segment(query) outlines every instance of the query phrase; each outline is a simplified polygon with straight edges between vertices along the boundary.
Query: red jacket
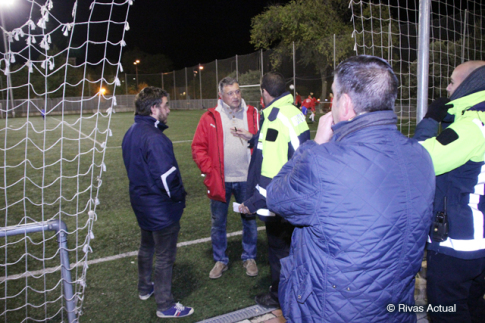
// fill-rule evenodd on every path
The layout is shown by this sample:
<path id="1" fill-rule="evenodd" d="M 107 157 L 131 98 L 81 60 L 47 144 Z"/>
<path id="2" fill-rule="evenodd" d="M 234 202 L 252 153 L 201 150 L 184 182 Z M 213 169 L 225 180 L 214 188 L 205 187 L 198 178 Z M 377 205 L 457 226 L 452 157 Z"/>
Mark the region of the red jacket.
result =
<path id="1" fill-rule="evenodd" d="M 223 128 L 220 114 L 215 107 L 210 109 L 202 115 L 196 130 L 192 144 L 192 157 L 203 175 L 205 175 L 204 182 L 208 190 L 208 198 L 226 203 L 225 194 L 224 167 L 223 134 Z M 258 131 L 259 125 L 259 113 L 253 106 L 247 105 L 247 114 L 248 130 L 255 135 Z"/>

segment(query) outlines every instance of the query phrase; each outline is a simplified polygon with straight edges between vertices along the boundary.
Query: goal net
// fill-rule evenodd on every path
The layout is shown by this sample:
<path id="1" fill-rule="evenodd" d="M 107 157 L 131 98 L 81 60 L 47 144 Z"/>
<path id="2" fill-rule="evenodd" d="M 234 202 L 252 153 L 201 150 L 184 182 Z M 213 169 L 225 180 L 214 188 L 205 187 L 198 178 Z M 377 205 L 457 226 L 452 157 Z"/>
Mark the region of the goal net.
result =
<path id="1" fill-rule="evenodd" d="M 367 54 L 381 57 L 389 61 L 397 75 L 400 83 L 398 98 L 396 104 L 396 112 L 399 118 L 401 131 L 411 137 L 416 123 L 418 91 L 420 84 L 418 84 L 418 34 L 428 35 L 429 48 L 422 48 L 422 55 L 429 57 L 429 65 L 424 67 L 427 73 L 422 77 L 428 81 L 427 92 L 428 101 L 439 97 L 446 96 L 446 89 L 453 69 L 464 61 L 485 59 L 485 21 L 482 17 L 485 12 L 485 4 L 478 0 L 459 0 L 445 2 L 436 0 L 425 0 L 421 1 L 429 5 L 430 14 L 422 13 L 429 23 L 429 28 L 425 29 L 425 23 L 419 27 L 420 1 L 414 0 L 403 1 L 391 0 L 364 0 L 360 1 L 352 0 L 350 4 L 354 29 L 355 48 L 356 54 Z M 428 102 L 422 103 L 426 107 Z"/>
<path id="2" fill-rule="evenodd" d="M 87 265 L 97 208 L 99 204 L 98 191 L 102 183 L 102 174 L 106 169 L 104 161 L 107 140 L 111 134 L 110 126 L 111 114 L 116 106 L 115 89 L 120 83 L 117 74 L 123 71 L 120 61 L 125 33 L 129 28 L 126 17 L 134 0 L 95 0 L 90 2 L 73 0 L 16 0 L 9 8 L 0 2 L 2 39 L 0 43 L 0 184 L 2 223 L 0 230 L 0 320 L 5 322 L 46 321 L 75 322 L 81 314 L 86 280 Z M 115 75 L 108 79 L 103 75 Z"/>

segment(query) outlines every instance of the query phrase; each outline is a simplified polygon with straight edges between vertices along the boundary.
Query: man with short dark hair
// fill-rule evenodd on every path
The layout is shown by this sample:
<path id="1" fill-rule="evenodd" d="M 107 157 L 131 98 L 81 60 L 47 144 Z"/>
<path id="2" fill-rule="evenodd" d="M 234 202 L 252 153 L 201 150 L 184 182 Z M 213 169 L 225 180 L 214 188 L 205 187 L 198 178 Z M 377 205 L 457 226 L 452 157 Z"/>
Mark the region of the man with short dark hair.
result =
<path id="1" fill-rule="evenodd" d="M 202 115 L 196 130 L 192 144 L 192 157 L 201 171 L 205 175 L 204 182 L 208 190 L 212 220 L 211 237 L 213 252 L 214 266 L 208 275 L 212 279 L 220 278 L 228 268 L 229 259 L 226 253 L 227 245 L 226 231 L 228 211 L 231 195 L 235 196 L 236 202 L 240 203 L 245 199 L 248 168 L 251 155 L 251 151 L 246 140 L 236 137 L 231 133 L 236 129 L 243 129 L 254 135 L 259 130 L 259 115 L 255 107 L 246 104 L 242 97 L 238 82 L 235 78 L 227 77 L 219 81 L 219 99 L 216 107 L 210 109 Z M 248 276 L 257 276 L 258 270 L 255 258 L 257 254 L 257 225 L 255 216 L 240 214 L 243 227 L 243 233 L 242 242 L 243 252 L 241 256 L 242 264 Z"/>
<path id="2" fill-rule="evenodd" d="M 434 201 L 434 209 L 435 219 L 427 250 L 427 286 L 428 302 L 434 306 L 452 307 L 454 311 L 440 312 L 434 311 L 429 313 L 433 322 L 483 322 L 485 315 L 485 224 L 484 182 L 485 128 L 485 61 L 469 61 L 457 66 L 453 72 L 447 90 L 450 98 L 440 98 L 431 103 L 424 118 L 417 126 L 415 136 L 429 152 L 433 161 L 436 176 L 436 195 Z M 447 224 L 448 230 L 442 230 L 441 222 Z M 444 130 L 438 133 L 439 123 Z"/>
<path id="3" fill-rule="evenodd" d="M 172 141 L 162 132 L 168 128 L 166 124 L 170 112 L 167 92 L 159 88 L 153 87 L 146 87 L 135 97 L 135 122 L 126 133 L 123 139 L 122 146 L 123 157 L 129 180 L 130 201 L 141 230 L 141 239 L 138 257 L 138 284 L 139 298 L 146 301 L 154 293 L 157 306 L 157 316 L 164 318 L 182 317 L 190 315 L 194 312 L 193 308 L 186 307 L 179 303 L 175 303 L 171 292 L 172 276 L 172 269 L 175 261 L 178 235 L 180 228 L 179 222 L 185 207 L 185 198 L 186 194 L 177 162 L 174 155 Z M 154 274 L 152 276 L 153 259 L 154 253 L 156 257 Z"/>
<path id="4" fill-rule="evenodd" d="M 332 90 L 335 95 L 332 111 L 321 117 L 315 139 L 302 145 L 267 187 L 267 206 L 295 226 L 291 246 L 290 256 L 281 260 L 280 304 L 287 322 L 416 322 L 416 313 L 404 312 L 397 306 L 414 306 L 415 275 L 420 268 L 432 215 L 432 200 L 434 193 L 434 176 L 432 163 L 428 153 L 417 141 L 404 136 L 396 129 L 397 118 L 393 110 L 398 88 L 398 81 L 388 62 L 372 56 L 355 56 L 344 61 L 336 68 Z"/>
<path id="5" fill-rule="evenodd" d="M 310 132 L 304 116 L 293 104 L 293 96 L 286 89 L 286 81 L 281 73 L 269 72 L 262 77 L 261 84 L 261 91 L 265 106 L 262 116 L 263 120 L 259 135 L 253 136 L 244 131 L 238 131 L 236 134 L 250 141 L 257 148 L 252 156 L 248 176 L 248 190 L 245 201 L 240 205 L 239 210 L 243 213 L 250 214 L 257 213 L 261 220 L 265 221 L 268 244 L 268 253 L 271 275 L 271 283 L 270 292 L 255 296 L 255 301 L 260 305 L 267 307 L 278 307 L 278 289 L 280 273 L 280 259 L 288 256 L 293 226 L 279 216 L 267 209 L 266 202 L 266 188 L 273 178 L 303 142 L 310 139 Z"/>

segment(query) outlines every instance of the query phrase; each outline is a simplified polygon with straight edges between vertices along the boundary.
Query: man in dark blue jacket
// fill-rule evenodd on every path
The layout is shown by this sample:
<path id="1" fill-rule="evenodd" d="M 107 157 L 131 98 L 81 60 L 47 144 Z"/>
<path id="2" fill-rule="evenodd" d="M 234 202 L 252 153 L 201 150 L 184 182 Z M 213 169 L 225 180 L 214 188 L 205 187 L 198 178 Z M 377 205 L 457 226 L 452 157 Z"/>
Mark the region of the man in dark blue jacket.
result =
<path id="1" fill-rule="evenodd" d="M 146 87 L 135 97 L 135 122 L 126 133 L 122 143 L 123 157 L 129 180 L 130 201 L 141 230 L 141 240 L 138 257 L 139 280 L 138 284 L 139 296 L 140 300 L 147 300 L 154 293 L 157 306 L 157 317 L 181 317 L 191 315 L 194 310 L 179 303 L 175 303 L 171 292 L 172 270 L 176 255 L 177 242 L 180 226 L 179 222 L 185 207 L 185 198 L 186 194 L 177 162 L 174 155 L 172 143 L 163 132 L 167 128 L 166 123 L 170 111 L 166 91 L 155 87 Z M 154 252 L 156 256 L 155 272 L 152 282 L 152 267 Z"/>
<path id="2" fill-rule="evenodd" d="M 356 56 L 343 61 L 336 69 L 332 90 L 335 95 L 331 112 L 320 119 L 315 140 L 303 144 L 267 187 L 267 204 L 270 210 L 279 214 L 296 227 L 292 235 L 290 256 L 281 260 L 281 276 L 279 288 L 279 299 L 283 313 L 288 322 L 416 322 L 416 314 L 402 309 L 414 305 L 415 274 L 420 270 L 427 235 L 431 222 L 435 180 L 432 162 L 428 153 L 416 140 L 407 138 L 397 130 L 397 118 L 393 110 L 398 90 L 398 80 L 388 63 L 374 56 Z"/>

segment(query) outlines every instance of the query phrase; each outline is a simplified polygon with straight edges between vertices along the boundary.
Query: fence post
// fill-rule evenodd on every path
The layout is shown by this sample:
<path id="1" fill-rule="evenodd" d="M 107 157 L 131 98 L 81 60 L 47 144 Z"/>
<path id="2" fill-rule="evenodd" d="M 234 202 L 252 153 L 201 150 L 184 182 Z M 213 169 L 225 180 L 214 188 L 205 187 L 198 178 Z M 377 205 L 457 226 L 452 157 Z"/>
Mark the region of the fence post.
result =
<path id="1" fill-rule="evenodd" d="M 416 119 L 416 123 L 419 123 L 422 119 L 427 109 L 428 93 L 428 86 L 429 82 L 428 78 L 429 72 L 429 45 L 430 23 L 430 0 L 421 0 L 419 4 L 419 27 L 418 50 L 418 76 L 417 83 L 418 85 Z"/>
<path id="2" fill-rule="evenodd" d="M 174 88 L 173 87 L 174 96 L 173 100 L 176 100 L 176 83 L 175 74 L 175 70 L 173 70 L 173 74 Z"/>
<path id="3" fill-rule="evenodd" d="M 335 72 L 335 55 L 336 57 L 335 52 L 335 34 L 333 34 L 333 69 Z"/>
<path id="4" fill-rule="evenodd" d="M 238 82 L 238 55 L 236 55 L 236 79 Z"/>
<path id="5" fill-rule="evenodd" d="M 292 42 L 293 48 L 293 94 L 295 97 L 296 93 L 296 61 L 295 63 L 296 58 L 295 49 L 295 45 L 294 41 Z"/>
<path id="6" fill-rule="evenodd" d="M 185 95 L 185 99 L 188 100 L 188 90 L 187 75 L 187 67 L 185 67 L 185 90 L 186 88 Z"/>
<path id="7" fill-rule="evenodd" d="M 215 62 L 216 70 L 216 96 L 218 99 L 218 82 L 219 84 L 218 77 L 218 61 L 216 58 Z"/>
<path id="8" fill-rule="evenodd" d="M 466 35 L 467 17 L 467 9 L 465 9 L 464 14 L 463 30 L 462 41 L 462 63 L 466 62 L 465 61 L 465 53 L 466 39 Z"/>

